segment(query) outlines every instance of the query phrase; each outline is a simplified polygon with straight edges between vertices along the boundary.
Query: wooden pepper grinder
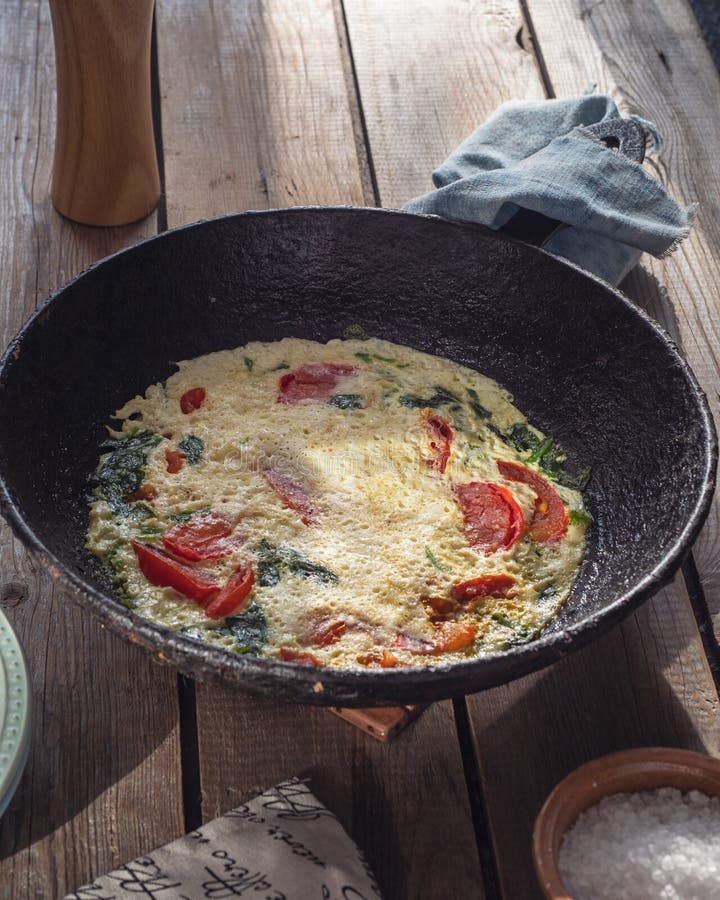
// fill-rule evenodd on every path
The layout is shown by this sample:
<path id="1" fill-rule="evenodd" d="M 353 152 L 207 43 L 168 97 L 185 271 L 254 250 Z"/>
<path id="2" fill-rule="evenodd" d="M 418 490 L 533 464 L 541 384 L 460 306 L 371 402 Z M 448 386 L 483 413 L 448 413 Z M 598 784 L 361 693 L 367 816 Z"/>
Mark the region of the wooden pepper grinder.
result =
<path id="1" fill-rule="evenodd" d="M 83 224 L 105 226 L 126 224 L 148 216 L 160 198 L 160 183 L 152 120 L 150 78 L 151 35 L 154 0 L 49 0 L 55 43 L 57 80 L 57 123 L 52 185 L 52 203 L 63 216 Z"/>

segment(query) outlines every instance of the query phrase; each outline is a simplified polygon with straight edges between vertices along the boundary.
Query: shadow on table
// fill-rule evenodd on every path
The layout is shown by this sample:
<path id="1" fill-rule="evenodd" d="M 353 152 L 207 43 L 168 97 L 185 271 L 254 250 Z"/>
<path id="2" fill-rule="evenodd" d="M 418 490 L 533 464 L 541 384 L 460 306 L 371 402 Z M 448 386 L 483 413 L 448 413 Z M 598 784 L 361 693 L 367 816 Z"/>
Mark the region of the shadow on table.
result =
<path id="1" fill-rule="evenodd" d="M 679 332 L 676 315 L 666 289 L 651 272 L 638 264 L 622 282 L 618 288 L 660 324 L 676 342 L 679 338 Z"/>
<path id="2" fill-rule="evenodd" d="M 438 898 L 473 897 L 481 878 L 451 702 L 434 703 L 396 739 L 387 744 L 377 741 L 323 708 L 279 704 L 218 687 L 197 685 L 197 708 L 203 782 L 203 819 L 209 820 L 293 774 L 309 778 L 311 790 L 338 818 L 365 855 L 379 882 L 384 900 L 434 900 Z M 220 725 L 229 721 L 234 725 L 229 729 Z"/>
<path id="3" fill-rule="evenodd" d="M 122 862 L 182 832 L 181 792 L 177 730 L 177 674 L 151 662 L 148 658 L 106 631 L 92 616 L 51 585 L 44 572 L 35 572 L 35 587 L 27 597 L 5 607 L 27 655 L 33 694 L 33 731 L 29 760 L 16 794 L 0 824 L 0 860 L 8 857 L 49 836 L 53 857 L 64 857 L 63 866 L 86 865 L 94 872 L 106 864 Z M 89 871 L 76 872 L 78 885 L 88 878 Z M 64 874 L 72 885 L 73 871 Z"/>
<path id="4" fill-rule="evenodd" d="M 507 896 L 534 900 L 542 897 L 534 875 L 531 856 L 531 835 L 535 817 L 548 794 L 567 773 L 585 762 L 608 753 L 637 746 L 676 746 L 717 754 L 720 749 L 720 737 L 716 723 L 719 710 L 718 700 L 694 625 L 675 611 L 680 596 L 667 591 L 650 601 L 611 632 L 552 667 L 511 684 L 467 698 L 471 722 L 479 752 L 483 789 L 499 862 L 500 877 Z"/>

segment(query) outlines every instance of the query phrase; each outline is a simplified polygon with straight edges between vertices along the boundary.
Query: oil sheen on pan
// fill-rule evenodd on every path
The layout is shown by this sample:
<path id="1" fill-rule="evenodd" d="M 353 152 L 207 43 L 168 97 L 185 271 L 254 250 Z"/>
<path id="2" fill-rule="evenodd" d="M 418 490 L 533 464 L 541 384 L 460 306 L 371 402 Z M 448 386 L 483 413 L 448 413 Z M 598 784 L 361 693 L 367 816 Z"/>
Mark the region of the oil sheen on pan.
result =
<path id="1" fill-rule="evenodd" d="M 336 667 L 388 667 L 454 663 L 534 640 L 567 599 L 581 563 L 589 520 L 581 495 L 588 473 L 567 473 L 560 447 L 528 423 L 507 392 L 489 378 L 447 360 L 377 339 L 333 340 L 326 344 L 289 338 L 209 354 L 181 364 L 177 373 L 120 408 L 95 474 L 87 545 L 109 568 L 119 600 L 138 614 L 185 636 L 235 652 Z"/>

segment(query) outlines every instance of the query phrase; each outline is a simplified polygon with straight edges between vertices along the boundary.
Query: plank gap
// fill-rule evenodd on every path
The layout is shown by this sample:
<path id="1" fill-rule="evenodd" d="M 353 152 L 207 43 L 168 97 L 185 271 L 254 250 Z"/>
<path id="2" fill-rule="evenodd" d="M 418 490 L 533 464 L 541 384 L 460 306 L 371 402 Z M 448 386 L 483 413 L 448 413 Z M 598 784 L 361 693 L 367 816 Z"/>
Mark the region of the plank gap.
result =
<path id="1" fill-rule="evenodd" d="M 484 888 L 487 900 L 500 900 L 501 896 L 498 863 L 490 830 L 488 812 L 480 776 L 479 762 L 476 751 L 465 698 L 461 697 L 452 699 L 456 726 L 466 784 L 468 799 L 480 862 Z"/>
<path id="2" fill-rule="evenodd" d="M 716 689 L 720 696 L 720 648 L 713 624 L 712 619 L 693 554 L 691 553 L 682 564 L 682 574 L 700 635 L 703 648 Z"/>
<path id="3" fill-rule="evenodd" d="M 575 0 L 524 0 L 532 12 L 534 23 L 554 85 L 561 96 L 573 96 L 589 82 L 597 82 L 600 90 L 613 96 L 624 112 L 638 113 L 655 121 L 664 137 L 663 154 L 649 161 L 649 170 L 682 205 L 701 199 L 697 224 L 690 239 L 684 242 L 673 255 L 658 261 L 646 255 L 641 265 L 667 292 L 657 297 L 655 317 L 670 331 L 676 324 L 676 339 L 709 399 L 717 425 L 718 339 L 717 295 L 720 282 L 718 212 L 718 130 L 713 101 L 720 88 L 717 70 L 707 50 L 687 0 L 668 0 L 660 6 L 653 0 L 638 0 L 631 4 L 616 0 L 592 4 L 579 16 Z M 702 578 L 704 595 L 716 628 L 720 622 L 719 536 L 720 506 L 716 495 L 707 523 L 699 535 L 692 554 Z"/>
<path id="4" fill-rule="evenodd" d="M 621 107 L 621 115 L 636 111 L 656 120 L 661 110 L 653 111 L 658 84 L 666 93 L 660 127 L 666 138 L 666 150 L 654 169 L 652 157 L 647 161 L 652 175 L 682 202 L 683 198 L 683 166 L 679 165 L 675 173 L 671 156 L 677 131 L 690 148 L 692 144 L 694 118 L 702 118 L 694 105 L 690 110 L 682 99 L 687 81 L 683 75 L 672 76 L 682 54 L 681 46 L 694 40 L 680 23 L 689 24 L 683 2 L 668 5 L 668 19 L 659 20 L 648 33 L 646 45 L 637 45 L 637 33 L 629 23 L 644 15 L 644 8 L 630 9 L 621 3 L 596 4 L 578 15 L 571 15 L 571 3 L 535 4 L 536 19 L 546 52 L 542 53 L 539 39 L 532 39 L 548 83 L 552 84 L 545 58 L 550 64 L 562 95 L 571 96 L 581 88 L 580 78 L 599 81 L 599 90 L 611 94 Z M 678 318 L 677 311 L 684 312 L 682 295 L 701 296 L 703 292 L 684 283 L 685 254 L 696 253 L 707 219 L 694 230 L 694 243 L 682 246 L 670 260 L 655 263 L 644 257 L 645 267 L 637 266 L 619 288 L 667 329 L 694 370 L 709 396 L 714 396 L 703 376 L 711 378 L 715 365 L 712 345 L 715 335 Z M 702 649 L 716 688 L 720 692 L 720 650 L 713 626 L 714 584 L 706 596 L 694 559 L 699 557 L 703 573 L 714 571 L 715 547 L 707 548 L 703 541 L 714 533 L 716 513 L 713 509 L 693 553 L 682 567 L 681 573 L 701 640 Z M 692 73 L 693 95 L 702 98 L 705 83 L 716 84 L 714 71 L 697 80 L 702 62 L 696 63 Z M 629 77 L 620 59 L 613 56 L 621 42 L 626 53 L 644 61 L 632 68 L 638 75 Z M 536 33 L 529 7 L 535 0 L 518 0 L 533 37 Z M 710 363 L 699 356 L 705 352 L 704 344 L 710 349 Z M 718 239 L 712 233 L 709 246 L 714 250 Z M 713 321 L 712 315 L 699 315 L 699 321 Z M 677 269 L 679 292 L 671 280 Z M 699 346 L 688 340 L 700 334 Z M 682 104 L 682 111 L 676 111 L 675 104 Z M 673 151 L 681 159 L 679 146 Z M 696 55 L 686 50 L 686 58 Z"/>
<path id="5" fill-rule="evenodd" d="M 27 654 L 35 703 L 30 757 L 18 791 L 0 823 L 0 897 L 62 897 L 106 871 L 176 838 L 183 830 L 176 673 L 156 665 L 110 631 L 55 584 L 44 566 L 27 552 L 3 523 L 0 527 L 0 582 L 8 583 L 12 598 L 25 597 L 5 609 Z M 3 346 L 44 299 L 96 261 L 156 233 L 156 215 L 123 227 L 92 228 L 65 220 L 53 209 L 50 195 L 56 110 L 54 48 L 49 5 L 39 0 L 2 4 L 0 23 L 0 227 L 0 340 Z"/>
<path id="6" fill-rule="evenodd" d="M 720 648 L 707 602 L 693 554 L 690 554 L 683 564 L 681 570 L 681 575 L 685 585 L 700 636 L 704 653 L 717 691 L 720 695 Z M 528 42 L 531 46 L 548 99 L 556 97 L 552 82 L 537 36 L 527 0 L 518 0 L 527 32 Z M 647 310 L 653 317 L 668 328 L 681 351 L 685 355 L 682 338 L 678 331 L 671 306 L 669 310 Z M 657 54 L 664 68 L 670 73 L 671 69 L 663 52 L 656 49 Z M 655 289 L 663 300 L 662 294 L 667 292 L 665 286 L 657 281 Z M 636 265 L 634 272 L 635 277 L 647 277 L 645 271 Z M 621 289 L 625 291 L 627 286 L 622 285 Z"/>
<path id="7" fill-rule="evenodd" d="M 202 825 L 202 800 L 199 747 L 197 721 L 197 707 L 195 681 L 179 673 L 177 677 L 178 695 L 183 808 L 185 833 L 197 830 Z"/>
<path id="8" fill-rule="evenodd" d="M 380 193 L 363 105 L 359 82 L 352 46 L 349 27 L 346 14 L 344 0 L 339 0 L 336 7 L 338 22 L 338 31 L 342 33 L 347 52 L 346 58 L 349 65 L 352 82 L 352 90 L 350 98 L 352 118 L 356 117 L 362 139 L 363 160 L 366 165 L 372 192 L 372 201 L 374 206 L 381 206 Z"/>
<path id="9" fill-rule="evenodd" d="M 164 153 L 161 110 L 162 106 L 159 71 L 157 31 L 157 13 L 155 10 L 153 17 L 151 44 L 151 104 L 155 145 L 158 163 L 160 183 L 160 196 L 156 210 L 157 233 L 168 231 Z"/>
<path id="10" fill-rule="evenodd" d="M 527 0 L 518 0 L 520 11 L 523 21 L 525 35 L 528 41 L 518 42 L 522 49 L 532 54 L 535 61 L 538 73 L 544 90 L 548 99 L 555 99 L 556 95 L 552 83 L 537 36 L 527 2 Z"/>

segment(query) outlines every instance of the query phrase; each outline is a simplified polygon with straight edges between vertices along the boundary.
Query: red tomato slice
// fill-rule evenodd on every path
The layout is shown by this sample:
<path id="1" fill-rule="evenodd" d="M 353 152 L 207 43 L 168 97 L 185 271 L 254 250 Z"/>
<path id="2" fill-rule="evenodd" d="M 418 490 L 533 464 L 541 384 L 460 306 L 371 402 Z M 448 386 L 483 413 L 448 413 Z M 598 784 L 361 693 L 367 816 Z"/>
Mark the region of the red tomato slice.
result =
<path id="1" fill-rule="evenodd" d="M 399 631 L 396 636 L 392 646 L 403 649 L 415 654 L 429 654 L 433 652 L 433 643 L 429 641 L 411 636 Z"/>
<path id="2" fill-rule="evenodd" d="M 436 627 L 436 636 L 433 642 L 433 654 L 452 652 L 465 649 L 474 643 L 477 633 L 477 625 L 470 623 L 448 621 L 439 623 Z"/>
<path id="3" fill-rule="evenodd" d="M 393 668 L 403 665 L 394 654 L 388 650 L 381 651 L 372 651 L 366 654 L 363 654 L 357 657 L 357 662 L 364 666 L 372 667 Z"/>
<path id="4" fill-rule="evenodd" d="M 409 636 L 399 632 L 395 639 L 394 646 L 407 650 L 411 653 L 421 655 L 435 655 L 464 649 L 472 644 L 477 634 L 477 625 L 470 623 L 451 621 L 443 621 L 435 625 L 435 633 L 432 641 L 427 641 Z"/>
<path id="5" fill-rule="evenodd" d="M 166 469 L 168 473 L 174 474 L 178 472 L 183 468 L 186 456 L 182 452 L 173 450 L 166 450 L 165 452 L 166 464 L 167 462 Z"/>
<path id="6" fill-rule="evenodd" d="M 514 578 L 506 574 L 499 573 L 480 576 L 455 585 L 451 591 L 453 597 L 461 603 L 466 604 L 478 598 L 491 597 L 506 597 L 509 591 L 516 583 Z"/>
<path id="7" fill-rule="evenodd" d="M 204 515 L 198 515 L 185 522 L 175 525 L 164 534 L 162 540 L 166 548 L 174 554 L 188 560 L 197 561 L 221 558 L 228 555 L 244 543 L 240 535 L 235 535 L 230 539 L 233 529 L 233 523 L 220 514 L 212 512 Z"/>
<path id="8" fill-rule="evenodd" d="M 230 578 L 213 601 L 206 607 L 206 615 L 211 618 L 222 618 L 233 614 L 243 609 L 254 585 L 255 577 L 254 567 L 249 561 L 240 566 Z"/>
<path id="9" fill-rule="evenodd" d="M 206 398 L 206 389 L 203 387 L 196 387 L 185 392 L 180 399 L 180 404 L 181 410 L 184 414 L 188 414 L 200 408 L 203 404 Z"/>
<path id="10" fill-rule="evenodd" d="M 305 525 L 316 524 L 318 520 L 316 509 L 310 496 L 303 485 L 297 481 L 290 475 L 282 470 L 274 467 L 269 466 L 262 471 L 267 482 L 280 497 L 284 507 L 294 510 Z"/>
<path id="11" fill-rule="evenodd" d="M 433 456 L 427 460 L 427 465 L 431 468 L 437 470 L 440 474 L 444 473 L 451 454 L 451 445 L 453 438 L 453 432 L 448 422 L 438 415 L 430 415 L 426 420 L 426 426 L 431 435 L 430 447 L 433 452 Z"/>
<path id="12" fill-rule="evenodd" d="M 328 646 L 338 641 L 347 630 L 347 623 L 342 620 L 322 619 L 311 624 L 310 629 L 310 641 L 314 646 L 321 647 Z"/>
<path id="13" fill-rule="evenodd" d="M 157 498 L 158 494 L 158 490 L 150 484 L 142 484 L 138 490 L 129 495 L 125 498 L 128 502 L 147 501 L 151 501 Z"/>
<path id="14" fill-rule="evenodd" d="M 302 366 L 281 376 L 278 382 L 278 393 L 277 402 L 291 405 L 306 400 L 325 402 L 330 399 L 334 392 L 340 377 L 354 374 L 356 370 L 354 366 L 347 364 L 325 363 L 310 363 Z"/>
<path id="15" fill-rule="evenodd" d="M 381 659 L 380 663 L 381 667 L 386 668 L 393 668 L 402 665 L 402 664 L 398 659 L 391 651 L 387 650 L 383 650 Z"/>
<path id="16" fill-rule="evenodd" d="M 497 465 L 501 474 L 509 480 L 526 484 L 536 493 L 534 515 L 528 527 L 528 535 L 537 542 L 557 542 L 565 535 L 568 525 L 568 514 L 558 493 L 546 479 L 533 471 L 517 463 L 498 460 Z"/>
<path id="17" fill-rule="evenodd" d="M 309 652 L 302 652 L 282 647 L 279 649 L 279 658 L 284 661 L 291 661 L 303 664 L 317 666 L 322 666 L 323 664 L 315 655 Z"/>
<path id="18" fill-rule="evenodd" d="M 131 545 L 137 557 L 141 572 L 151 584 L 161 587 L 171 587 L 184 596 L 195 601 L 204 607 L 218 592 L 219 586 L 215 580 L 185 564 L 174 559 L 161 550 L 132 540 Z"/>
<path id="19" fill-rule="evenodd" d="M 456 487 L 457 498 L 464 515 L 464 532 L 470 546 L 475 550 L 487 555 L 510 548 L 521 536 L 524 523 L 522 511 L 512 493 L 506 488 L 497 484 L 486 482 L 471 482 Z"/>
<path id="20" fill-rule="evenodd" d="M 455 601 L 446 597 L 431 596 L 423 599 L 423 604 L 425 605 L 430 621 L 435 622 L 443 620 L 457 611 L 457 605 Z"/>

